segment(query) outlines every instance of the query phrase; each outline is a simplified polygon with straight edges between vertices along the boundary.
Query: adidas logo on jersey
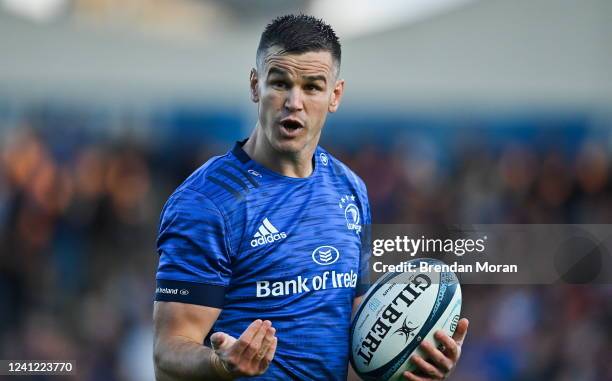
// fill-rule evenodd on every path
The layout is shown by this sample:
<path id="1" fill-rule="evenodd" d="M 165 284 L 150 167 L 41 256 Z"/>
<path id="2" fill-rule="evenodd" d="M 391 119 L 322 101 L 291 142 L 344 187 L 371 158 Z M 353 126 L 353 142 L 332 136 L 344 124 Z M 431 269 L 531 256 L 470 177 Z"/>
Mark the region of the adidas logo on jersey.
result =
<path id="1" fill-rule="evenodd" d="M 285 232 L 281 232 L 267 219 L 269 218 L 264 218 L 263 222 L 259 227 L 257 232 L 254 234 L 253 238 L 250 243 L 252 247 L 256 247 L 277 241 L 278 241 L 287 237 L 287 235 Z"/>

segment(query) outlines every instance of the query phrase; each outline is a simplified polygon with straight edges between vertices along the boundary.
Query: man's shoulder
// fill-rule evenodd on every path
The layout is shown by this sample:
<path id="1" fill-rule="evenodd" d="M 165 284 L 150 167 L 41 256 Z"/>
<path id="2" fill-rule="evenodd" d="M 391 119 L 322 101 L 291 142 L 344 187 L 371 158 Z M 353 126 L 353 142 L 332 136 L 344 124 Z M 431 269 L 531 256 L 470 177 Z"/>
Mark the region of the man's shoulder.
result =
<path id="1" fill-rule="evenodd" d="M 230 154 L 228 153 L 218 156 L 214 156 L 209 159 L 187 177 L 182 184 L 177 187 L 176 192 L 192 191 L 200 193 L 204 195 L 210 196 L 215 192 L 212 192 L 213 188 L 210 180 L 210 176 L 221 168 L 223 168 L 232 159 Z"/>
<path id="2" fill-rule="evenodd" d="M 233 204 L 237 201 L 244 199 L 244 195 L 249 186 L 250 175 L 242 168 L 240 161 L 229 152 L 223 155 L 212 157 L 197 169 L 180 185 L 176 189 L 170 197 L 170 200 L 174 199 L 191 200 L 196 199 L 201 201 L 200 205 L 217 210 L 222 210 L 224 205 Z"/>
<path id="3" fill-rule="evenodd" d="M 365 183 L 359 175 L 351 169 L 348 165 L 343 162 L 338 158 L 320 146 L 319 146 L 317 150 L 318 162 L 319 163 L 326 167 L 330 167 L 333 174 L 336 176 L 344 178 L 346 181 L 352 184 L 356 187 L 366 191 L 366 187 Z"/>

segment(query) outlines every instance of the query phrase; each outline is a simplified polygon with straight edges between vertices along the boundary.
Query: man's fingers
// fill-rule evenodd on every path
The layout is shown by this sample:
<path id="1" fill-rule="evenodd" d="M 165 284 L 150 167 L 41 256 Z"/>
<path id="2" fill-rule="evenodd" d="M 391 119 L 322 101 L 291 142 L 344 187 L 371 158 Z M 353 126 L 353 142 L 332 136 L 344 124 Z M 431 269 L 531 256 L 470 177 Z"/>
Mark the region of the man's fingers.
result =
<path id="1" fill-rule="evenodd" d="M 267 320 L 262 323 L 243 353 L 244 357 L 249 361 L 253 361 L 257 355 L 261 348 L 263 340 L 266 335 L 268 330 L 271 326 L 271 321 Z"/>
<path id="2" fill-rule="evenodd" d="M 278 339 L 275 337 L 274 337 L 269 349 L 265 356 L 265 359 L 269 362 L 271 362 L 273 360 L 277 346 Z"/>
<path id="3" fill-rule="evenodd" d="M 434 336 L 443 346 L 445 348 L 442 351 L 447 357 L 456 362 L 460 355 L 460 350 L 461 350 L 460 346 L 456 343 L 454 339 L 450 338 L 447 334 L 442 331 L 437 331 Z"/>
<path id="4" fill-rule="evenodd" d="M 277 330 L 271 327 L 269 327 L 266 336 L 260 350 L 255 357 L 254 361 L 256 362 L 255 366 L 259 368 L 259 372 L 262 373 L 266 371 L 270 365 L 274 357 L 274 353 L 276 350 L 276 346 L 277 340 L 274 334 Z"/>
<path id="5" fill-rule="evenodd" d="M 407 380 L 412 381 L 430 381 L 433 379 L 429 378 L 426 378 L 418 376 L 411 372 L 407 372 L 409 371 L 403 373 L 403 377 Z"/>
<path id="6" fill-rule="evenodd" d="M 446 356 L 431 343 L 428 341 L 423 341 L 420 346 L 427 356 L 426 357 L 439 369 L 444 373 L 448 373 L 452 369 L 454 362 Z"/>
<path id="7" fill-rule="evenodd" d="M 453 338 L 455 341 L 459 346 L 463 345 L 464 340 L 467 334 L 469 323 L 468 319 L 464 318 L 463 318 L 459 320 L 457 327 L 453 335 Z"/>
<path id="8" fill-rule="evenodd" d="M 274 356 L 277 344 L 277 338 L 273 337 L 269 346 L 266 352 L 261 360 L 258 365 L 260 373 L 262 373 L 266 371 Z"/>
<path id="9" fill-rule="evenodd" d="M 239 339 L 238 339 L 236 343 L 237 347 L 235 355 L 239 358 L 246 351 L 249 345 L 261 327 L 263 323 L 260 319 L 256 319 L 258 320 L 253 321 L 241 335 Z"/>
<path id="10" fill-rule="evenodd" d="M 418 368 L 422 373 L 434 379 L 442 379 L 446 376 L 442 372 L 431 364 L 426 361 L 421 357 L 417 355 L 413 355 L 411 360 Z"/>
<path id="11" fill-rule="evenodd" d="M 253 338 L 260 328 L 263 323 L 262 320 L 258 319 L 254 321 L 253 321 L 241 335 L 238 339 L 248 343 L 246 344 L 250 343 Z"/>
<path id="12" fill-rule="evenodd" d="M 272 323 L 268 320 L 262 321 L 259 319 L 251 323 L 237 340 L 226 334 L 213 334 L 210 339 L 214 346 L 222 343 L 230 348 L 223 357 L 225 358 L 229 368 L 233 374 L 243 376 L 252 376 L 262 374 L 266 371 L 274 355 L 276 348 L 275 328 L 271 327 Z"/>
<path id="13" fill-rule="evenodd" d="M 210 338 L 212 346 L 213 349 L 216 350 L 223 347 L 227 340 L 228 335 L 222 332 L 216 332 L 212 334 Z"/>
<path id="14" fill-rule="evenodd" d="M 266 348 L 266 352 L 263 353 L 264 348 L 259 352 L 256 358 L 259 362 L 256 364 L 259 369 L 260 373 L 262 373 L 266 371 L 274 356 L 277 344 L 277 338 L 272 335 L 269 344 Z"/>
<path id="15" fill-rule="evenodd" d="M 265 336 L 262 342 L 262 344 L 261 348 L 256 357 L 260 360 L 264 358 L 265 358 L 266 355 L 274 339 L 276 330 L 272 327 L 269 327 Z"/>
<path id="16" fill-rule="evenodd" d="M 256 351 L 255 355 L 251 359 L 252 361 L 257 362 L 261 361 L 265 356 L 272 342 L 275 332 L 275 328 L 268 326 L 264 321 L 264 325 L 262 325 L 262 328 L 258 334 L 262 333 L 263 338 L 260 341 L 259 347 L 254 343 L 260 339 L 256 336 L 251 344 L 252 348 Z"/>

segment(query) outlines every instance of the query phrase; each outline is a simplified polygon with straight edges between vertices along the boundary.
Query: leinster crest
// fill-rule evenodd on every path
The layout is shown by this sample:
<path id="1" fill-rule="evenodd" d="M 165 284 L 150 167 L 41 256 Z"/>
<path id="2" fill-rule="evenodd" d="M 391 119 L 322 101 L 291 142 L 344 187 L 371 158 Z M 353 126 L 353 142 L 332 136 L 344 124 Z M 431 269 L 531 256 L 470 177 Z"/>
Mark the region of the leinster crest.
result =
<path id="1" fill-rule="evenodd" d="M 362 228 L 361 223 L 359 210 L 356 204 L 356 199 L 354 195 L 343 195 L 338 205 L 344 212 L 344 216 L 346 221 L 346 225 L 349 230 L 353 230 L 356 234 L 360 233 Z"/>

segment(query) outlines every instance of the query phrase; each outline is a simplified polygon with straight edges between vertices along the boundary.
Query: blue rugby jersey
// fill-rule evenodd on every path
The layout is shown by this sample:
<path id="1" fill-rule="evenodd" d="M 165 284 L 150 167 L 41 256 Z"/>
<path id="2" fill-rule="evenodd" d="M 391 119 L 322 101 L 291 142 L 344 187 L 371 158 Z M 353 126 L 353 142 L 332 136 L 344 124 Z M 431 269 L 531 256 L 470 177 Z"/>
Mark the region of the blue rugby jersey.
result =
<path id="1" fill-rule="evenodd" d="M 347 380 L 350 320 L 353 299 L 366 291 L 367 262 L 370 249 L 365 233 L 371 219 L 365 184 L 351 170 L 323 149 L 317 146 L 313 160 L 315 171 L 307 178 L 292 178 L 283 176 L 267 169 L 249 158 L 242 148 L 243 141 L 225 155 L 213 158 L 197 170 L 171 195 L 162 212 L 158 241 L 159 265 L 157 273 L 156 300 L 181 302 L 221 308 L 221 313 L 210 333 L 221 331 L 238 338 L 254 319 L 270 320 L 277 331 L 278 345 L 274 359 L 266 373 L 254 380 Z"/>

